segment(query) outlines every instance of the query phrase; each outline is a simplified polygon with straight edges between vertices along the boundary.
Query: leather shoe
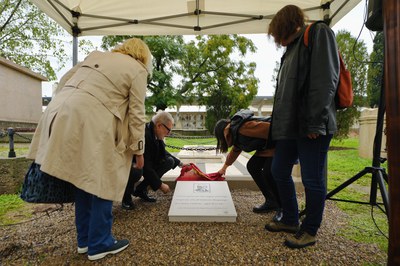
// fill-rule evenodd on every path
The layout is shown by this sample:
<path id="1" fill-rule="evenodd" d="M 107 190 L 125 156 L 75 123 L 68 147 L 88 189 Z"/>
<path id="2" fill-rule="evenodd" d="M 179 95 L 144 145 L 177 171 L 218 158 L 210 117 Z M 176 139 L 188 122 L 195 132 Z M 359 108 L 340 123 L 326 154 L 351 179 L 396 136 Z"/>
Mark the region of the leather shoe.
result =
<path id="1" fill-rule="evenodd" d="M 257 206 L 253 208 L 253 212 L 258 213 L 267 213 L 278 210 L 279 209 L 277 205 L 266 201 L 264 204 Z"/>
<path id="2" fill-rule="evenodd" d="M 273 218 L 273 221 L 278 222 L 280 222 L 281 221 L 283 217 L 283 213 L 282 209 L 281 209 L 277 210 L 277 211 Z"/>
<path id="3" fill-rule="evenodd" d="M 142 199 L 143 201 L 148 202 L 156 202 L 157 200 L 157 199 L 148 195 L 147 191 L 143 190 L 139 191 L 135 191 L 133 194 L 133 195 Z"/>
<path id="4" fill-rule="evenodd" d="M 132 210 L 135 209 L 135 206 L 132 200 L 128 201 L 122 201 L 122 206 L 121 204 L 122 209 L 128 210 Z"/>

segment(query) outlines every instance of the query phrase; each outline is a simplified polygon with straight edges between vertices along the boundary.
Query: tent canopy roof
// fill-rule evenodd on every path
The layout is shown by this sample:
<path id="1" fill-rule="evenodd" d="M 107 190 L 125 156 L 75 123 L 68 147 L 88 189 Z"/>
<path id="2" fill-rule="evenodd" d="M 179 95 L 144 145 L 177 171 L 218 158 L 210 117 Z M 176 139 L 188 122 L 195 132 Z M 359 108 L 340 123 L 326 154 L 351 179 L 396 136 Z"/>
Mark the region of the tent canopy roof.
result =
<path id="1" fill-rule="evenodd" d="M 331 27 L 358 4 L 362 0 L 238 0 L 126 0 L 32 0 L 33 3 L 71 34 L 75 36 L 104 35 L 185 35 L 208 34 L 243 34 L 266 33 L 269 21 L 279 9 L 288 4 L 295 4 L 304 10 L 310 21 L 331 19 Z"/>

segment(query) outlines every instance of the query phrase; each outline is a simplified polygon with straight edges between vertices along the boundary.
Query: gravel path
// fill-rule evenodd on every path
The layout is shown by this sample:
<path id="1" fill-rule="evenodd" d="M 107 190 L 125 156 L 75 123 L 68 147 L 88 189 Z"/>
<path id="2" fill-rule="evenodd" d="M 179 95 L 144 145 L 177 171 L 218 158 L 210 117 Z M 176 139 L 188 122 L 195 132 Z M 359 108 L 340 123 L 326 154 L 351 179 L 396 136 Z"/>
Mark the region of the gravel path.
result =
<path id="1" fill-rule="evenodd" d="M 156 192 L 157 203 L 145 203 L 135 199 L 137 208 L 133 211 L 125 211 L 116 203 L 113 210 L 114 216 L 113 232 L 116 238 L 128 238 L 132 242 L 125 251 L 95 262 L 88 261 L 86 255 L 79 255 L 76 251 L 76 236 L 74 224 L 74 208 L 72 204 L 65 205 L 62 211 L 50 211 L 50 215 L 43 215 L 43 208 L 54 208 L 54 205 L 33 205 L 38 219 L 18 225 L 0 227 L 0 265 L 367 265 L 386 265 L 387 255 L 374 245 L 356 243 L 338 235 L 338 231 L 347 225 L 345 214 L 335 207 L 334 202 L 328 201 L 322 227 L 319 232 L 317 245 L 299 250 L 293 250 L 282 246 L 286 233 L 269 233 L 264 228 L 265 223 L 271 219 L 274 214 L 254 214 L 251 207 L 263 201 L 260 193 L 250 190 L 232 190 L 232 195 L 238 215 L 236 223 L 169 223 L 168 212 L 172 194 L 164 195 Z"/>

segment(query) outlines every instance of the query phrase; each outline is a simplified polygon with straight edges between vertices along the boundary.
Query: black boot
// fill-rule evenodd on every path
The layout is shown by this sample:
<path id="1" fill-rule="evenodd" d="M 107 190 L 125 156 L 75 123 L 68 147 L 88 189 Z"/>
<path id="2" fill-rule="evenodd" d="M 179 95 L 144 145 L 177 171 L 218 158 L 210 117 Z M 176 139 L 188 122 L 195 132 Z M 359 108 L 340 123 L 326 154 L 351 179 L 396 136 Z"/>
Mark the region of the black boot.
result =
<path id="1" fill-rule="evenodd" d="M 278 204 L 275 203 L 271 201 L 265 201 L 265 203 L 261 205 L 257 206 L 253 208 L 253 212 L 258 213 L 267 213 L 278 210 L 279 208 Z"/>
<path id="2" fill-rule="evenodd" d="M 157 199 L 148 195 L 147 190 L 135 190 L 133 194 L 134 196 L 139 197 L 144 201 L 149 202 L 156 202 L 157 200 Z"/>
<path id="3" fill-rule="evenodd" d="M 280 222 L 281 221 L 283 216 L 283 212 L 281 208 L 279 208 L 276 212 L 273 218 L 273 221 L 278 222 Z"/>
<path id="4" fill-rule="evenodd" d="M 123 199 L 121 207 L 126 210 L 131 210 L 135 209 L 135 206 L 131 198 L 127 199 Z"/>

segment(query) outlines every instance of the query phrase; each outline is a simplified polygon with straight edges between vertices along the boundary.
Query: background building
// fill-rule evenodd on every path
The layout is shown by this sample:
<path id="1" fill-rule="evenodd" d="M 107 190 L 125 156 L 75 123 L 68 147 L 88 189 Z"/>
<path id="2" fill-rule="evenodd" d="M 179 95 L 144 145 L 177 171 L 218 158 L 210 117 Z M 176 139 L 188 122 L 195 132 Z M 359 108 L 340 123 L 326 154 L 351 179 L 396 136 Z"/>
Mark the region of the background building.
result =
<path id="1" fill-rule="evenodd" d="M 41 117 L 42 111 L 42 81 L 47 81 L 47 78 L 26 68 L 16 64 L 11 61 L 1 57 L 0 58 L 0 128 L 17 127 L 35 127 Z"/>
<path id="2" fill-rule="evenodd" d="M 183 105 L 178 108 L 167 108 L 166 111 L 172 114 L 174 118 L 175 122 L 174 131 L 207 131 L 205 126 L 206 106 L 190 105 Z M 273 96 L 256 96 L 253 100 L 248 108 L 253 111 L 255 115 L 260 116 L 267 116 L 272 114 Z"/>

